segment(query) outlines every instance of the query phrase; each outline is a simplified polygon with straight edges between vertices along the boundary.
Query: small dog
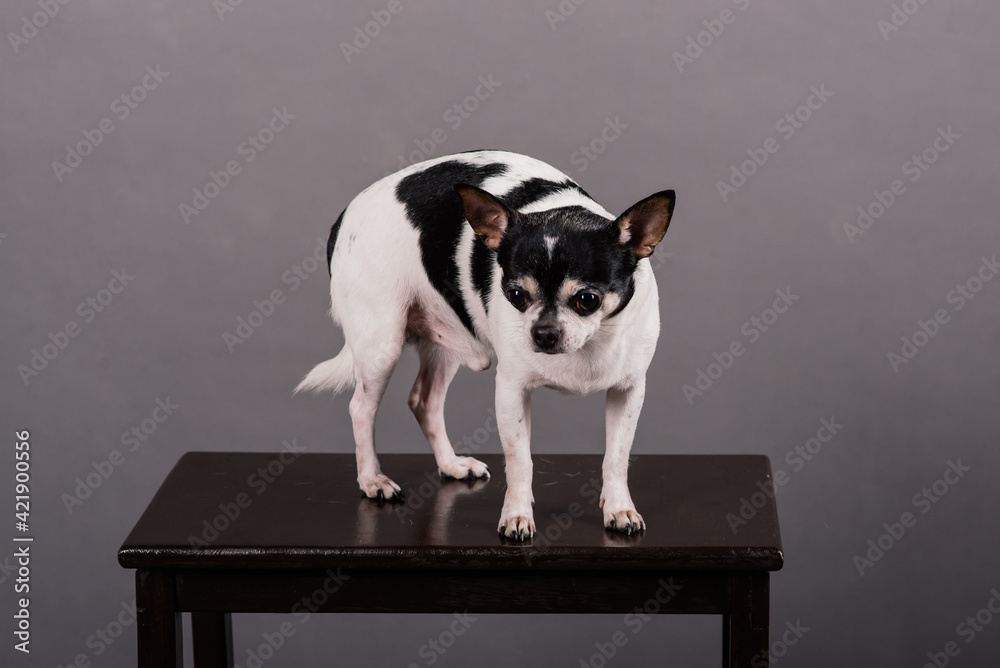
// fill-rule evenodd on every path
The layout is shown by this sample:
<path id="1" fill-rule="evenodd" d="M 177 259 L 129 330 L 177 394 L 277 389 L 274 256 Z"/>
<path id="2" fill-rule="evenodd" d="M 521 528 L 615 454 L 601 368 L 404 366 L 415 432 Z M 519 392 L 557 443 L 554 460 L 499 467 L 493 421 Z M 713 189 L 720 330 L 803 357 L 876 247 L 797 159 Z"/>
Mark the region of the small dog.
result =
<path id="1" fill-rule="evenodd" d="M 346 344 L 337 357 L 317 365 L 294 390 L 341 391 L 355 384 L 350 410 L 356 444 L 359 486 L 369 498 L 401 499 L 401 488 L 381 472 L 373 443 L 376 411 L 404 344 L 415 343 L 421 367 L 407 402 L 431 445 L 441 475 L 457 478 L 490 476 L 487 466 L 474 458 L 457 456 L 445 431 L 443 411 L 446 390 L 460 365 L 485 371 L 497 356 L 496 413 L 508 484 L 498 529 L 502 536 L 521 541 L 534 535 L 529 394 L 539 385 L 578 395 L 606 390 L 606 439 L 601 504 L 606 528 L 628 534 L 646 528 L 627 487 L 628 458 L 644 395 L 645 377 L 659 334 L 658 293 L 649 257 L 666 232 L 675 205 L 675 192 L 668 190 L 646 197 L 615 219 L 566 174 L 537 159 L 505 151 L 483 150 L 430 159 L 384 177 L 360 193 L 333 224 L 327 250 L 331 279 L 331 316 L 343 328 Z"/>

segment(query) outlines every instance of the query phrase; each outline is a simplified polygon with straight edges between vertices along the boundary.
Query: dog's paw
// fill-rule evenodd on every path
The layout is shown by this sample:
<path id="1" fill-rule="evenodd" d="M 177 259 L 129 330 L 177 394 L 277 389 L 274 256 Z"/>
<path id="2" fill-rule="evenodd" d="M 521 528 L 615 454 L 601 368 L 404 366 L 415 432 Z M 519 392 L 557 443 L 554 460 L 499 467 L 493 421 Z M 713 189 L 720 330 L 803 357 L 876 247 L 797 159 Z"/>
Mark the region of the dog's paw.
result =
<path id="1" fill-rule="evenodd" d="M 454 457 L 451 461 L 439 466 L 439 472 L 442 476 L 456 479 L 477 478 L 490 478 L 490 472 L 488 466 L 482 462 L 471 457 Z"/>
<path id="2" fill-rule="evenodd" d="M 359 478 L 359 484 L 361 489 L 367 497 L 381 501 L 388 500 L 392 502 L 404 501 L 404 494 L 399 486 L 389 478 L 380 473 L 366 478 Z"/>
<path id="3" fill-rule="evenodd" d="M 521 541 L 531 538 L 535 532 L 535 524 L 531 513 L 523 514 L 503 512 L 498 527 L 498 533 L 502 536 L 509 539 Z"/>
<path id="4" fill-rule="evenodd" d="M 604 524 L 606 529 L 631 535 L 634 533 L 645 530 L 646 526 L 641 516 L 634 508 L 615 509 L 605 504 L 604 511 Z"/>

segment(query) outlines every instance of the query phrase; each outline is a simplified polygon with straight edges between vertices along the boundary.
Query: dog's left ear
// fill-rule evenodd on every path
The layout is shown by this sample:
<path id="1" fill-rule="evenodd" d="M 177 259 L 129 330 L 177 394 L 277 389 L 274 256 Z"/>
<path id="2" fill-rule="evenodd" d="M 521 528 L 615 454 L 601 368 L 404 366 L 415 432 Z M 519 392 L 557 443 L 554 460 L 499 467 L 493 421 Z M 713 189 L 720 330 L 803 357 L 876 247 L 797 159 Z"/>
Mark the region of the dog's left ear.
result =
<path id="1" fill-rule="evenodd" d="M 619 242 L 629 246 L 639 259 L 650 256 L 665 234 L 673 213 L 676 198 L 674 190 L 665 190 L 650 196 L 633 205 L 615 221 L 620 230 Z"/>
<path id="2" fill-rule="evenodd" d="M 476 234 L 490 249 L 497 250 L 501 239 L 513 217 L 512 212 L 502 203 L 489 193 L 475 186 L 464 184 L 456 184 L 454 188 L 460 199 L 465 216 Z"/>

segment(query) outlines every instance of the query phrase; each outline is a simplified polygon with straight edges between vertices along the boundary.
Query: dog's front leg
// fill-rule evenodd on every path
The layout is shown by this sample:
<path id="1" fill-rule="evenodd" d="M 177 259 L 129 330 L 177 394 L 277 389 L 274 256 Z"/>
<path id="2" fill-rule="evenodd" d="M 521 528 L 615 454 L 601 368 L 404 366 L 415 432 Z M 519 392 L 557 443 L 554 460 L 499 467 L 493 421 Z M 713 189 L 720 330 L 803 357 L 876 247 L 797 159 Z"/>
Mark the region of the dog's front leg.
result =
<path id="1" fill-rule="evenodd" d="M 627 476 L 629 455 L 644 398 L 645 378 L 627 389 L 611 388 L 607 391 L 606 408 L 606 452 L 603 464 L 603 486 L 601 500 L 606 528 L 630 534 L 645 529 L 645 523 L 633 504 L 628 487 Z"/>
<path id="2" fill-rule="evenodd" d="M 496 410 L 499 434 L 506 461 L 507 490 L 498 529 L 499 533 L 508 538 L 523 540 L 532 536 L 535 531 L 532 506 L 534 502 L 531 487 L 533 468 L 530 453 L 530 390 L 506 377 L 502 369 L 498 368 L 496 388 Z"/>

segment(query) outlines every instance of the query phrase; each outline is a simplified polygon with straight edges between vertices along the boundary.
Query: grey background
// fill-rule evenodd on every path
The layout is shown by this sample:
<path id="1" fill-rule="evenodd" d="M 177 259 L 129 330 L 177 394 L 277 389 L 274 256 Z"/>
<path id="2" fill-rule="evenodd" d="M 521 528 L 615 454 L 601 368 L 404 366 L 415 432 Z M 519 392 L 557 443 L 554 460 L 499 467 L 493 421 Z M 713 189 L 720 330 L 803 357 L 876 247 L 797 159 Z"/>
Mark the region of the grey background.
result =
<path id="1" fill-rule="evenodd" d="M 110 0 L 73 0 L 15 52 L 7 36 L 0 48 L 0 274 L 3 290 L 0 402 L 5 440 L 18 429 L 31 429 L 33 477 L 32 650 L 30 661 L 12 649 L 13 577 L 4 568 L 2 665 L 62 666 L 82 652 L 96 666 L 124 666 L 135 660 L 135 625 L 98 657 L 86 641 L 132 599 L 133 575 L 118 567 L 114 552 L 177 457 L 190 449 L 276 450 L 291 437 L 310 451 L 353 451 L 346 397 L 290 397 L 291 388 L 312 365 L 335 354 L 343 339 L 327 319 L 328 285 L 322 267 L 292 292 L 281 276 L 324 243 L 330 223 L 350 199 L 440 126 L 448 137 L 432 155 L 490 146 L 528 153 L 564 169 L 613 212 L 663 187 L 678 190 L 674 223 L 656 256 L 663 328 L 634 447 L 636 453 L 766 453 L 790 478 L 778 491 L 787 566 L 772 579 L 772 641 L 787 621 L 810 629 L 778 662 L 804 666 L 920 666 L 953 639 L 962 649 L 952 666 L 991 666 L 1000 654 L 1000 623 L 993 622 L 966 645 L 955 626 L 984 607 L 999 583 L 996 528 L 1000 281 L 991 281 L 959 312 L 945 297 L 1000 249 L 997 227 L 997 6 L 984 0 L 930 0 L 885 40 L 876 22 L 892 16 L 892 2 L 729 2 L 585 2 L 553 29 L 546 15 L 559 3 L 410 1 L 350 63 L 339 47 L 388 3 L 243 2 L 220 18 L 210 0 L 130 3 Z M 484 615 L 436 664 L 576 666 L 623 625 L 615 616 L 520 618 Z M 344 657 L 348 665 L 427 665 L 418 647 L 447 628 L 449 617 L 314 616 L 265 666 L 328 665 L 327 657 Z M 657 618 L 608 664 L 718 665 L 718 618 Z M 602 397 L 568 398 L 547 391 L 535 394 L 533 452 L 602 452 Z M 404 402 L 417 367 L 411 349 L 398 367 L 378 420 L 382 452 L 430 452 Z M 181 407 L 81 505 L 68 512 L 63 497 L 166 397 Z M 972 469 L 861 577 L 853 560 L 957 459 Z M 452 387 L 446 414 L 454 443 L 484 427 L 492 400 L 492 374 L 462 371 Z M 895 373 L 886 357 L 940 307 L 952 318 L 912 361 Z M 188 225 L 177 208 L 233 158 L 243 171 Z M 908 189 L 868 231 L 850 243 L 843 227 L 896 178 Z M 770 136 L 781 148 L 726 202 L 715 185 Z M 288 299 L 231 354 L 222 336 L 275 288 Z M 681 390 L 737 339 L 749 348 L 692 406 Z M 105 116 L 116 128 L 60 183 L 51 166 Z M 72 319 L 82 330 L 38 376 L 23 382 L 17 369 Z M 752 345 L 739 329 L 787 287 L 801 298 Z M 671 56 L 728 7 L 736 19 L 681 72 Z M 275 106 L 296 117 L 252 163 L 244 163 L 237 146 L 266 125 Z M 914 184 L 901 169 L 949 125 L 961 138 Z M 834 94 L 789 140 L 776 133 L 775 124 L 822 84 Z M 784 459 L 832 415 L 844 429 L 798 472 Z M 123 121 L 110 108 L 156 64 L 170 75 Z M 76 313 L 122 267 L 136 277 L 91 323 Z M 442 118 L 489 74 L 502 85 L 455 130 Z M 238 664 L 281 617 L 241 616 L 235 620 Z M 571 156 L 616 117 L 627 127 L 584 172 Z M 0 10 L 4 35 L 40 9 L 30 0 L 15 0 Z M 13 453 L 6 448 L 2 497 L 12 504 Z M 494 434 L 482 451 L 500 452 Z"/>

